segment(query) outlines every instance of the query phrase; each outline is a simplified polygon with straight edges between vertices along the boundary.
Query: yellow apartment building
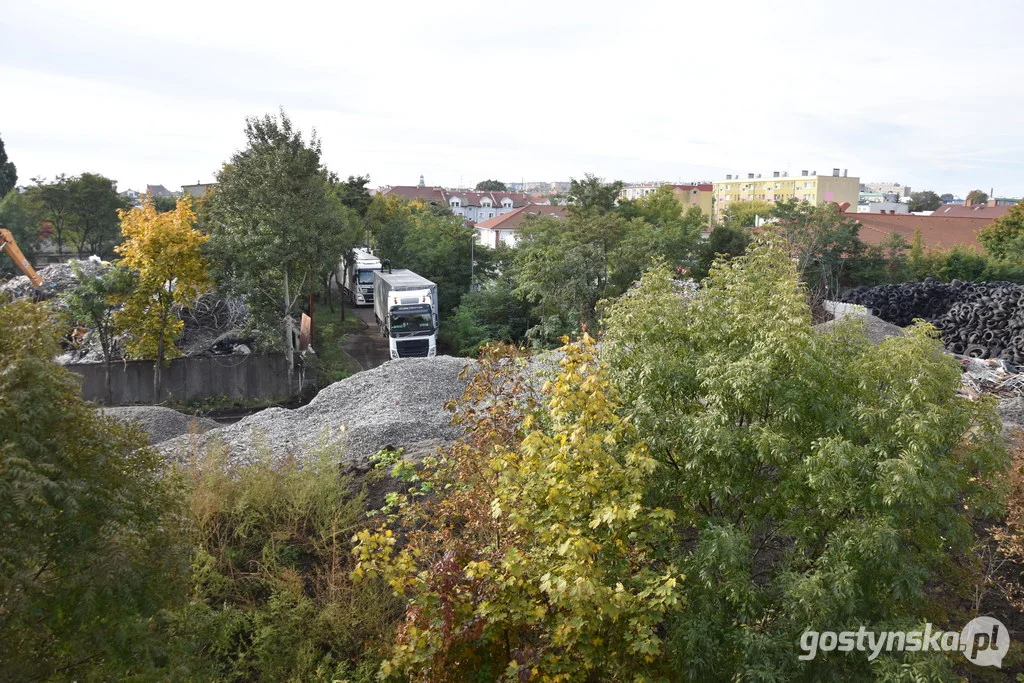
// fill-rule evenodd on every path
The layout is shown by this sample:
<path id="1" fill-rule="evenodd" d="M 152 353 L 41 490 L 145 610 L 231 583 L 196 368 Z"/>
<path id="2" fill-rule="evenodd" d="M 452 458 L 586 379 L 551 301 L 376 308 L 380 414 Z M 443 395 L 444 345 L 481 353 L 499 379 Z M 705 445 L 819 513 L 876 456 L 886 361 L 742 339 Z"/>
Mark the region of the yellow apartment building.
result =
<path id="1" fill-rule="evenodd" d="M 770 177 L 764 177 L 760 174 L 748 173 L 745 178 L 740 175 L 727 175 L 725 180 L 713 182 L 714 214 L 716 221 L 720 220 L 725 209 L 732 201 L 748 201 L 755 200 L 773 203 L 794 198 L 800 201 L 805 200 L 813 204 L 821 204 L 826 202 L 847 203 L 852 207 L 856 207 L 859 199 L 860 183 L 858 177 L 848 177 L 844 169 L 842 176 L 839 169 L 833 169 L 833 175 L 819 175 L 815 172 L 801 171 L 799 176 L 791 176 L 784 172 L 773 172 Z"/>
<path id="2" fill-rule="evenodd" d="M 665 184 L 670 188 L 674 197 L 680 202 L 684 214 L 693 206 L 699 207 L 706 216 L 711 216 L 713 207 L 713 185 L 709 183 L 680 184 L 660 183 L 653 182 L 625 186 L 619 193 L 619 198 L 627 200 L 637 200 L 655 192 Z"/>

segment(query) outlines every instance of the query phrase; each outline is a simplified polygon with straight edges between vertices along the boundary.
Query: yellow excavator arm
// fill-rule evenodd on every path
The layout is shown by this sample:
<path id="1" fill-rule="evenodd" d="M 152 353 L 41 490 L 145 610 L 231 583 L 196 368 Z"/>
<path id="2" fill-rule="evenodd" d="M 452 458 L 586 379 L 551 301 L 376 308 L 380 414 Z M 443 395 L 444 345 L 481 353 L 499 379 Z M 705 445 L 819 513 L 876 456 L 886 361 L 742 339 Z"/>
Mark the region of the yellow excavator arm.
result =
<path id="1" fill-rule="evenodd" d="M 8 253 L 18 267 L 29 279 L 35 287 L 41 287 L 43 280 L 24 256 L 17 244 L 11 232 L 6 229 L 0 228 L 0 252 L 4 252 Z"/>

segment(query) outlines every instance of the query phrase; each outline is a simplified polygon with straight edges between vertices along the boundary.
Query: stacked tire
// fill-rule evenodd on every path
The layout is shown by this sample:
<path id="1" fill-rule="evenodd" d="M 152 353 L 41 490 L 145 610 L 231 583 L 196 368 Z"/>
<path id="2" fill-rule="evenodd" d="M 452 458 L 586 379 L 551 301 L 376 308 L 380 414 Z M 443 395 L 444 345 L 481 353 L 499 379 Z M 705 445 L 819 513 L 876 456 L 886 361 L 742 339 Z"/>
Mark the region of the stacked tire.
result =
<path id="1" fill-rule="evenodd" d="M 919 318 L 932 323 L 941 333 L 945 348 L 952 353 L 978 358 L 997 358 L 1024 365 L 1024 286 L 1006 282 L 965 282 L 957 280 L 944 284 L 930 277 L 926 281 L 855 288 L 846 292 L 841 301 L 865 306 L 871 314 L 903 328 Z"/>

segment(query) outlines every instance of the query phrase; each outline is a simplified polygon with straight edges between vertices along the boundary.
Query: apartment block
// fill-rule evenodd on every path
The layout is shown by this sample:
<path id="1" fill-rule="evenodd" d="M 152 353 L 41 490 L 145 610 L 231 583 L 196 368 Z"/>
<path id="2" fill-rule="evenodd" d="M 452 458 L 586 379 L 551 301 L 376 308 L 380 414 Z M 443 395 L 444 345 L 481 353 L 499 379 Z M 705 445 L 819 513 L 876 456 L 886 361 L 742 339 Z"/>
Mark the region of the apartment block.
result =
<path id="1" fill-rule="evenodd" d="M 655 182 L 648 183 L 638 183 L 625 186 L 619 193 L 619 198 L 627 200 L 637 200 L 655 192 L 661 187 L 667 185 L 671 190 L 674 197 L 680 202 L 684 215 L 691 206 L 698 206 L 707 217 L 711 215 L 713 204 L 713 186 L 709 183 L 675 184 Z"/>
<path id="2" fill-rule="evenodd" d="M 725 180 L 713 182 L 715 220 L 720 220 L 725 209 L 734 201 L 761 201 L 773 203 L 795 198 L 799 201 L 807 201 L 813 204 L 821 204 L 826 202 L 845 203 L 855 207 L 858 203 L 860 190 L 860 178 L 848 176 L 846 170 L 836 168 L 831 175 L 819 175 L 814 171 L 801 171 L 799 176 L 791 176 L 785 172 L 774 171 L 769 178 L 753 173 L 747 173 L 745 178 L 740 175 L 727 175 Z"/>

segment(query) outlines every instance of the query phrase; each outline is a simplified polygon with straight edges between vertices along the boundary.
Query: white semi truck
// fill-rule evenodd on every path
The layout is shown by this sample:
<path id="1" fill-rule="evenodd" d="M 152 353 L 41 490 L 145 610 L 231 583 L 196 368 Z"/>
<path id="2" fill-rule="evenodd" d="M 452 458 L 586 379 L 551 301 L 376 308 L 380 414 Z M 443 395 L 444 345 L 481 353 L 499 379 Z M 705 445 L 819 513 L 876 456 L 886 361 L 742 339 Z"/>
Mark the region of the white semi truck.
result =
<path id="1" fill-rule="evenodd" d="M 390 358 L 423 357 L 436 356 L 438 323 L 437 285 L 407 269 L 390 269 L 373 271 L 373 300 L 375 315 L 382 335 L 389 338 Z"/>
<path id="2" fill-rule="evenodd" d="M 365 305 L 372 305 L 374 296 L 373 272 L 381 269 L 381 261 L 367 249 L 356 248 L 338 266 L 338 278 L 343 292 L 349 299 L 354 306 Z"/>

